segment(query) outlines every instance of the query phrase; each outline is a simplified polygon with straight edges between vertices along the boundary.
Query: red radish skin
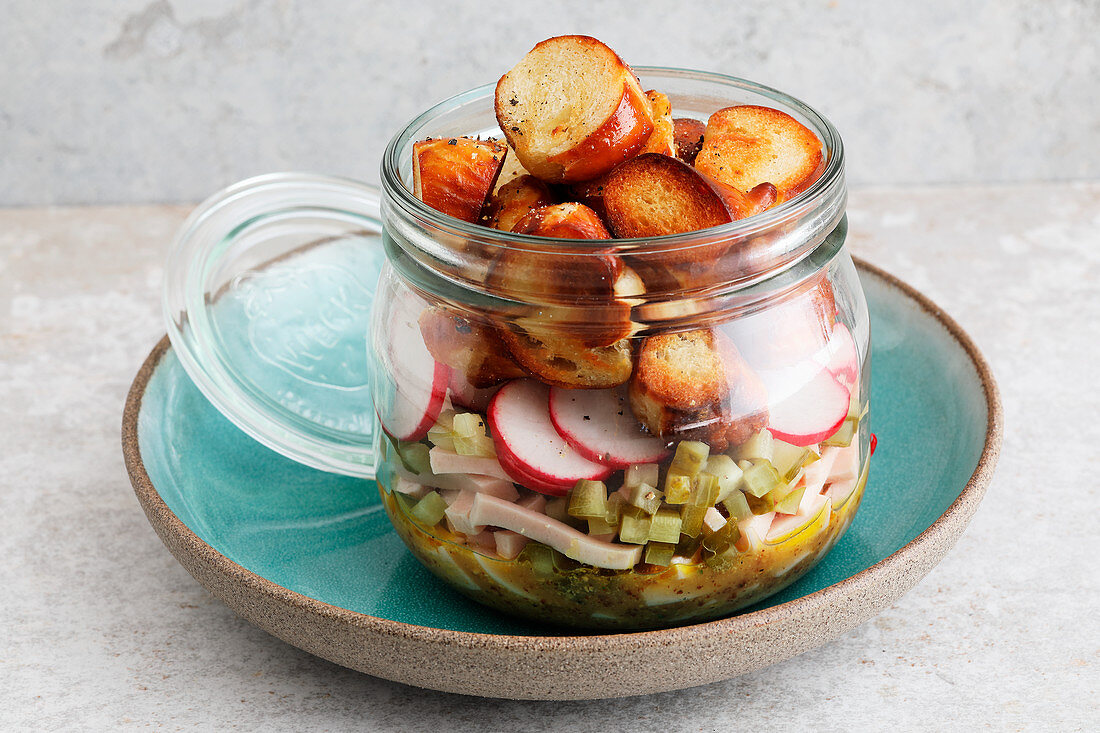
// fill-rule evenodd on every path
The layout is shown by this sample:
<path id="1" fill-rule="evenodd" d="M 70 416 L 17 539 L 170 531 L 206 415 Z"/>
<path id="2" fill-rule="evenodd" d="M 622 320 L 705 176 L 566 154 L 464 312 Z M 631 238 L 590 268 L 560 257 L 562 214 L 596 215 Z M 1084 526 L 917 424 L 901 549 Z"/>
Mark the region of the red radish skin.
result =
<path id="1" fill-rule="evenodd" d="M 597 390 L 574 390 L 551 387 L 549 399 L 549 414 L 554 427 L 570 446 L 586 459 L 617 469 L 623 469 L 632 464 L 657 463 L 670 453 L 664 442 L 644 432 L 630 408 L 628 394 L 625 388 Z"/>
<path id="2" fill-rule="evenodd" d="M 611 468 L 588 460 L 575 451 L 558 433 L 550 419 L 549 410 L 549 387 L 533 380 L 515 380 L 503 386 L 489 404 L 487 419 L 500 464 L 514 481 L 530 489 L 553 496 L 564 496 L 582 479 L 603 480 L 613 472 Z"/>
<path id="3" fill-rule="evenodd" d="M 847 417 L 850 400 L 850 392 L 826 370 L 819 368 L 812 377 L 801 383 L 793 393 L 769 405 L 769 430 L 773 436 L 793 445 L 803 447 L 815 444 L 836 432 Z M 761 373 L 761 377 L 768 386 L 774 376 Z M 778 394 L 774 392 L 769 389 L 769 394 Z"/>
<path id="4" fill-rule="evenodd" d="M 417 441 L 425 436 L 442 411 L 450 378 L 450 368 L 436 361 L 430 354 L 422 339 L 417 320 L 426 304 L 411 292 L 397 298 L 390 324 L 384 337 L 386 352 L 383 358 L 385 371 L 392 382 L 392 400 L 387 407 L 378 411 L 380 422 L 385 432 L 395 439 L 403 441 Z"/>

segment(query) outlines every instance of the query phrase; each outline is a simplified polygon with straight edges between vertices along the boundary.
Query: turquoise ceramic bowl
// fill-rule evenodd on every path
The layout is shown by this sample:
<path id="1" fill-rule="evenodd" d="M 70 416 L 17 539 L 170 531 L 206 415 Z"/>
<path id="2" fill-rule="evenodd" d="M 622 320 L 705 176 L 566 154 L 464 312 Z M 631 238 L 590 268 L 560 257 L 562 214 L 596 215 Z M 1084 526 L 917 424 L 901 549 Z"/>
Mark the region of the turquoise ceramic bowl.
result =
<path id="1" fill-rule="evenodd" d="M 390 527 L 373 482 L 321 472 L 296 463 L 260 445 L 228 422 L 191 383 L 166 340 L 154 350 L 134 382 L 123 421 L 124 450 L 135 490 L 153 526 L 175 556 L 205 586 L 244 617 L 286 641 L 338 663 L 389 679 L 459 693 L 526 698 L 588 698 L 643 694 L 727 678 L 787 658 L 826 641 L 870 617 L 915 585 L 957 540 L 978 505 L 999 451 L 1001 418 L 996 388 L 983 358 L 956 324 L 918 292 L 861 262 L 860 271 L 869 304 L 872 328 L 872 429 L 879 437 L 862 506 L 847 534 L 818 566 L 790 587 L 749 610 L 719 621 L 652 632 L 586 635 L 508 617 L 471 602 L 436 579 L 413 558 Z"/>

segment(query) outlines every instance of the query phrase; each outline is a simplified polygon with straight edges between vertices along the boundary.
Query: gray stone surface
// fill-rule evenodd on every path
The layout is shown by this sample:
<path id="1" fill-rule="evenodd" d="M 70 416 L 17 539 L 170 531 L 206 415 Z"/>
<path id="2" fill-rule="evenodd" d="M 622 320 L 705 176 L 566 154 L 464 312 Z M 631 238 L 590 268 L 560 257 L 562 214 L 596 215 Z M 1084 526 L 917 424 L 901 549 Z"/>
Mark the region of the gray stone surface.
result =
<path id="1" fill-rule="evenodd" d="M 869 730 L 1088 730 L 1100 715 L 1100 633 L 1095 618 L 1100 596 L 1095 557 L 1100 541 L 1099 393 L 1095 387 L 1100 338 L 1100 183 L 1009 187 L 864 189 L 853 192 L 850 208 L 852 250 L 922 289 L 966 328 L 991 360 L 1004 399 L 1006 434 L 1000 467 L 976 518 L 954 551 L 914 590 L 874 620 L 824 647 L 751 675 L 693 690 L 617 701 L 549 703 L 479 700 L 413 689 L 344 670 L 303 653 L 246 624 L 201 589 L 171 557 L 146 523 L 125 476 L 118 439 L 122 403 L 131 377 L 160 335 L 159 282 L 167 242 L 187 211 L 179 206 L 0 210 L 0 557 L 0 617 L 5 639 L 0 649 L 0 729 L 176 729 L 590 731 Z"/>
<path id="2" fill-rule="evenodd" d="M 418 110 L 462 90 L 495 80 L 541 38 L 564 33 L 588 33 L 609 42 L 630 63 L 700 68 L 755 79 L 805 99 L 831 117 L 849 143 L 851 179 L 862 184 L 1027 181 L 1100 177 L 1100 4 L 1094 0 L 943 0 L 903 3 L 845 0 L 804 0 L 782 3 L 679 3 L 662 0 L 604 3 L 576 0 L 535 7 L 524 3 L 435 2 L 147 0 L 54 1 L 6 0 L 0 13 L 0 206 L 78 203 L 190 202 L 241 178 L 274 170 L 309 170 L 377 181 L 378 162 L 386 141 Z"/>

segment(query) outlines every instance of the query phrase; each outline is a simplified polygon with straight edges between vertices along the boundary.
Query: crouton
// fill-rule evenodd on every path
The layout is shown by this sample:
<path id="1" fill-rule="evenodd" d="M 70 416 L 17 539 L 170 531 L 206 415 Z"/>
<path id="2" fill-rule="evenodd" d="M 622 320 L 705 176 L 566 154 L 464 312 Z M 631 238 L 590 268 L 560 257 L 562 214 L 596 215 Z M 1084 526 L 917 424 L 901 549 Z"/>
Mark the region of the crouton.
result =
<path id="1" fill-rule="evenodd" d="M 694 163 L 703 143 L 703 138 L 706 126 L 702 121 L 691 118 L 677 118 L 673 120 L 674 141 L 676 148 L 676 157 L 690 165 Z"/>
<path id="2" fill-rule="evenodd" d="M 671 115 L 671 105 L 667 96 L 655 90 L 651 90 L 645 93 L 650 105 L 650 114 L 653 124 L 653 130 L 642 149 L 641 153 L 656 153 L 675 157 L 677 150 L 675 140 L 674 124 Z"/>
<path id="3" fill-rule="evenodd" d="M 487 205 L 484 220 L 489 227 L 504 231 L 512 231 L 517 224 L 532 211 L 555 203 L 555 198 L 546 183 L 530 175 L 520 175 L 508 183 L 498 188 Z"/>
<path id="4" fill-rule="evenodd" d="M 809 187 L 821 174 L 824 168 L 822 143 L 815 134 L 788 114 L 771 108 L 746 105 L 723 108 L 710 116 L 704 135 L 704 141 L 695 161 L 695 167 L 706 175 L 741 191 L 747 191 L 767 181 L 777 188 L 779 202 L 785 201 Z"/>
<path id="5" fill-rule="evenodd" d="M 645 144 L 653 129 L 649 103 L 633 72 L 612 49 L 592 37 L 572 35 L 552 38 L 539 43 L 514 67 L 500 78 L 496 88 L 495 108 L 498 124 L 520 161 L 530 173 L 549 183 L 567 183 L 593 179 L 636 154 Z"/>
<path id="6" fill-rule="evenodd" d="M 768 418 L 766 390 L 757 376 L 751 371 L 729 339 L 710 329 L 658 335 L 644 339 L 639 348 L 635 370 L 629 385 L 630 403 L 635 416 L 652 434 L 669 439 L 694 439 L 706 441 L 716 452 L 743 442 L 755 431 L 765 427 Z"/>
<path id="7" fill-rule="evenodd" d="M 414 195 L 429 206 L 441 212 L 471 223 L 476 223 L 498 176 L 506 154 L 506 145 L 492 141 L 457 137 L 419 141 L 413 144 L 413 181 Z"/>
<path id="8" fill-rule="evenodd" d="M 508 380 L 525 376 L 525 372 L 510 358 L 495 329 L 490 325 L 471 315 L 462 315 L 438 306 L 425 308 L 419 319 L 419 327 L 427 349 L 435 360 L 462 374 L 470 385 L 479 389 L 490 387 Z"/>
<path id="9" fill-rule="evenodd" d="M 533 210 L 516 223 L 512 230 L 517 233 L 567 239 L 611 239 L 610 235 L 597 213 L 585 205 L 574 202 L 545 206 Z"/>

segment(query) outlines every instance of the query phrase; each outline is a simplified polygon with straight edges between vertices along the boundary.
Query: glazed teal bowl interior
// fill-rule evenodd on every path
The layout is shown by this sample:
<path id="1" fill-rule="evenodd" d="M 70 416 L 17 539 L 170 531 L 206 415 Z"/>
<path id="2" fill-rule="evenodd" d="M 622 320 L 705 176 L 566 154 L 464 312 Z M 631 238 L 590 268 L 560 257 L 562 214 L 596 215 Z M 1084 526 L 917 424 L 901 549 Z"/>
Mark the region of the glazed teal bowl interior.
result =
<path id="1" fill-rule="evenodd" d="M 172 512 L 202 540 L 237 564 L 280 586 L 331 605 L 390 620 L 448 630 L 517 635 L 577 634 L 572 631 L 511 618 L 471 602 L 436 579 L 413 558 L 389 525 L 373 482 L 321 472 L 298 464 L 258 444 L 227 421 L 192 384 L 171 349 L 159 362 L 145 390 L 138 419 L 138 437 L 142 460 L 151 482 Z M 981 381 L 968 354 L 938 320 L 889 282 L 862 269 L 861 274 L 871 314 L 872 342 L 871 429 L 879 438 L 862 506 L 847 534 L 816 568 L 785 590 L 754 607 L 761 608 L 791 601 L 846 579 L 895 553 L 929 527 L 957 498 L 975 470 L 987 438 L 987 407 Z"/>

